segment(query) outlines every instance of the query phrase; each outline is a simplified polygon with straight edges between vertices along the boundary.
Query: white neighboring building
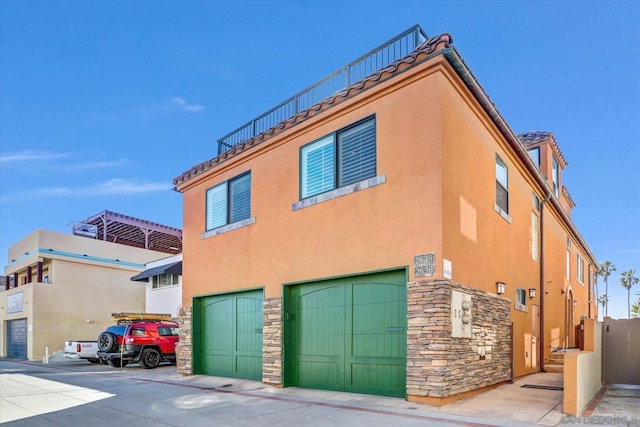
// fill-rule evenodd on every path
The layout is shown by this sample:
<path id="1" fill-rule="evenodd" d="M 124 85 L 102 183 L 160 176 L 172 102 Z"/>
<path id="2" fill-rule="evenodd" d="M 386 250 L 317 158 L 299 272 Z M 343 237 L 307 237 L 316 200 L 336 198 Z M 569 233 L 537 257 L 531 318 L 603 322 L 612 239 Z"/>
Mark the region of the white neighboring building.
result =
<path id="1" fill-rule="evenodd" d="M 145 264 L 146 269 L 142 272 L 135 276 L 131 277 L 132 281 L 146 282 L 145 311 L 148 313 L 167 313 L 174 317 L 178 317 L 178 312 L 181 307 L 182 299 L 182 253 Z"/>

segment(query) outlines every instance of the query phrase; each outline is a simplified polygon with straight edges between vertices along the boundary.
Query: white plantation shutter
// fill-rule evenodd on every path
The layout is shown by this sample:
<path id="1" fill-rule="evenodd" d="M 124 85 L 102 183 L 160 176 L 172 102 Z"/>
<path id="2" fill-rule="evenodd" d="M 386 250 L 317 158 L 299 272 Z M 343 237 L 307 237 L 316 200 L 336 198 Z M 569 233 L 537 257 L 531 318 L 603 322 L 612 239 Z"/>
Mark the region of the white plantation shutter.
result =
<path id="1" fill-rule="evenodd" d="M 338 145 L 339 149 L 338 156 L 338 186 L 340 187 L 361 181 L 375 176 L 376 172 L 376 143 L 375 120 L 372 119 L 346 130 L 338 134 Z"/>
<path id="2" fill-rule="evenodd" d="M 251 174 L 247 174 L 230 181 L 230 223 L 236 222 L 250 217 L 251 205 Z"/>
<path id="3" fill-rule="evenodd" d="M 301 193 L 303 198 L 312 196 L 327 191 L 332 190 L 335 186 L 335 165 L 334 142 L 333 134 L 303 148 L 301 154 L 302 162 L 301 185 L 302 189 Z"/>
<path id="4" fill-rule="evenodd" d="M 206 229 L 210 230 L 227 224 L 227 181 L 217 186 L 207 190 L 206 211 Z"/>

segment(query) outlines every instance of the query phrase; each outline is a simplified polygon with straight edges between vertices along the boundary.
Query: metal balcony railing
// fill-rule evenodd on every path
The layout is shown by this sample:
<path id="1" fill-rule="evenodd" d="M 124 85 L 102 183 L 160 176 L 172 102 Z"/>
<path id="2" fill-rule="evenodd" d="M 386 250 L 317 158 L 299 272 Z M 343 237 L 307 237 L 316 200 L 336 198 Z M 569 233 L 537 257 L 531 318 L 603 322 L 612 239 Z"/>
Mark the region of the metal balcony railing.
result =
<path id="1" fill-rule="evenodd" d="M 218 140 L 218 154 L 221 154 L 263 132 L 283 122 L 328 97 L 358 81 L 362 80 L 412 52 L 421 44 L 429 38 L 419 25 L 416 25 L 334 72 L 325 78 L 301 91 L 233 131 Z"/>

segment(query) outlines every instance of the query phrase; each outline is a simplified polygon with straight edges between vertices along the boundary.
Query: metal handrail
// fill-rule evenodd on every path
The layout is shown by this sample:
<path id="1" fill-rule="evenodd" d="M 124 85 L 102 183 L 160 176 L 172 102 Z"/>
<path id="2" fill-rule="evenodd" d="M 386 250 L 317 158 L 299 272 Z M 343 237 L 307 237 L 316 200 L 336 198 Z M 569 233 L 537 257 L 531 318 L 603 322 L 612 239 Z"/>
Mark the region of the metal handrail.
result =
<path id="1" fill-rule="evenodd" d="M 384 68 L 395 61 L 406 56 L 429 38 L 419 25 L 416 25 L 377 47 L 341 68 L 314 84 L 306 88 L 262 114 L 217 140 L 218 144 L 218 155 L 223 153 L 261 133 L 266 131 L 314 105 L 348 86 L 365 78 Z"/>

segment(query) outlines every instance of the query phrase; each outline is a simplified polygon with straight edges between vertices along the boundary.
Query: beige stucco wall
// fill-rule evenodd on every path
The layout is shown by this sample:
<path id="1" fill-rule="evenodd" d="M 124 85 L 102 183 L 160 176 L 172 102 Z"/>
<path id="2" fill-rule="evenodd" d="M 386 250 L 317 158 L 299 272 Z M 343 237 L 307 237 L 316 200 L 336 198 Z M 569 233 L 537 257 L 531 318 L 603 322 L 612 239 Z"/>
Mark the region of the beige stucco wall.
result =
<path id="1" fill-rule="evenodd" d="M 570 415 L 579 415 L 599 390 L 602 386 L 602 323 L 598 322 L 594 319 L 587 319 L 585 322 L 585 349 L 589 347 L 593 351 L 584 351 L 577 353 L 565 355 L 563 379 L 564 384 L 563 407 L 564 412 Z"/>
<path id="2" fill-rule="evenodd" d="M 14 245 L 9 250 L 10 264 L 5 267 L 5 274 L 18 273 L 20 286 L 0 293 L 0 319 L 2 323 L 0 330 L 0 356 L 7 355 L 6 331 L 6 320 L 27 318 L 28 330 L 27 357 L 32 360 L 41 360 L 47 346 L 50 353 L 63 348 L 65 340 L 95 340 L 98 334 L 111 323 L 111 313 L 119 311 L 145 311 L 145 285 L 129 281 L 131 277 L 144 269 L 144 263 L 167 256 L 163 253 L 152 251 L 45 230 L 37 230 Z M 33 282 L 25 285 L 21 284 L 27 266 L 31 265 L 35 275 L 34 264 L 41 260 L 47 269 L 49 283 Z M 6 296 L 18 292 L 24 292 L 24 312 L 7 315 L 6 310 Z"/>

